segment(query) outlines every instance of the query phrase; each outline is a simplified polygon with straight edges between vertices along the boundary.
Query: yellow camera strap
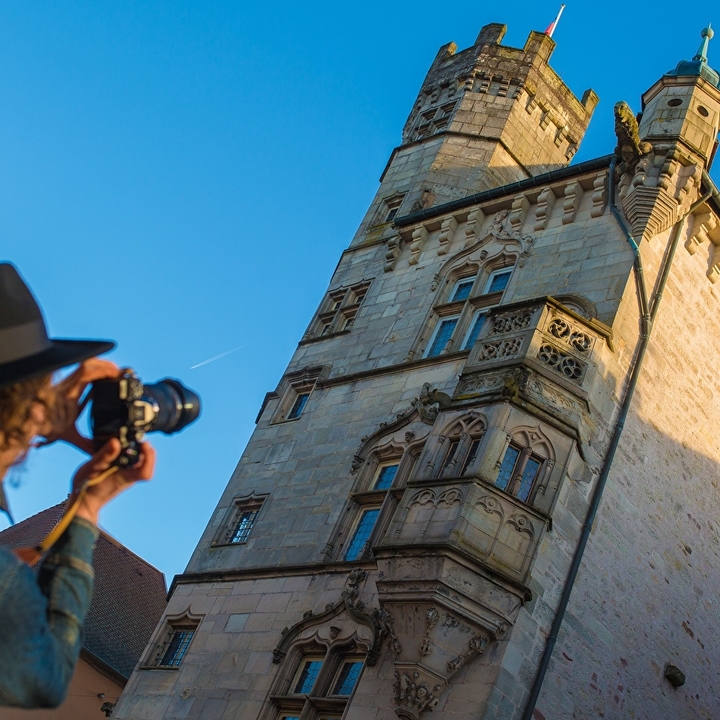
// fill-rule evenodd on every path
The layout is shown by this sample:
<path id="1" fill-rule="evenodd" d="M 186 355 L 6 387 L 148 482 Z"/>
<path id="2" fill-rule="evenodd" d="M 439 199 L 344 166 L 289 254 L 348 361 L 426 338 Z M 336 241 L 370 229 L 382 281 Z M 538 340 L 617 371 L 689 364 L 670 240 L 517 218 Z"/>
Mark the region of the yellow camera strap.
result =
<path id="1" fill-rule="evenodd" d="M 88 488 L 101 483 L 111 475 L 120 469 L 116 466 L 112 466 L 97 476 L 88 479 L 72 492 L 68 498 L 66 508 L 59 521 L 44 539 L 35 547 L 16 548 L 13 551 L 18 558 L 29 565 L 34 566 L 50 548 L 54 545 L 70 524 L 77 512 Z"/>

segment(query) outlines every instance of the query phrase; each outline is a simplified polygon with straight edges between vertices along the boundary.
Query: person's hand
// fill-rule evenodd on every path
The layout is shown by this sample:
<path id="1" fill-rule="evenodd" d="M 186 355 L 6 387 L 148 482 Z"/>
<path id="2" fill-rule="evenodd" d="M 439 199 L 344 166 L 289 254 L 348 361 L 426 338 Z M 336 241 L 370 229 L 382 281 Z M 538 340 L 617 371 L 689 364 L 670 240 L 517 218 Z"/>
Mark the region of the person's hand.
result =
<path id="1" fill-rule="evenodd" d="M 38 426 L 36 434 L 44 438 L 43 446 L 60 440 L 73 445 L 89 454 L 93 454 L 94 449 L 92 440 L 82 435 L 75 424 L 83 408 L 80 402 L 89 384 L 102 379 L 119 378 L 123 371 L 112 362 L 94 358 L 84 362 L 72 373 L 53 387 L 52 391 L 55 396 L 56 410 Z"/>
<path id="2" fill-rule="evenodd" d="M 154 471 L 155 459 L 155 450 L 147 443 L 141 443 L 138 463 L 130 468 L 117 470 L 96 485 L 90 485 L 86 490 L 76 515 L 97 525 L 100 509 L 136 481 L 151 479 Z M 91 460 L 79 468 L 73 479 L 73 495 L 88 481 L 97 477 L 109 469 L 120 453 L 121 445 L 119 439 L 113 438 L 94 454 Z"/>

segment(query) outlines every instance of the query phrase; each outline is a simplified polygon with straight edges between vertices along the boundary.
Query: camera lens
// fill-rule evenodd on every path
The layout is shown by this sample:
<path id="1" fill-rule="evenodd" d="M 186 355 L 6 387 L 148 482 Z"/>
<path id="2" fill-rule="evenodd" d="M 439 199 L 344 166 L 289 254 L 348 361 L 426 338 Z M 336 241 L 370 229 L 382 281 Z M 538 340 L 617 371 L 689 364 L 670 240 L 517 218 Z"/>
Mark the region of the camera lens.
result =
<path id="1" fill-rule="evenodd" d="M 181 430 L 199 417 L 201 405 L 198 395 L 175 379 L 166 378 L 153 384 L 144 384 L 143 400 L 154 405 L 155 417 L 147 428 L 145 432 L 159 431 L 165 434 L 172 434 Z"/>

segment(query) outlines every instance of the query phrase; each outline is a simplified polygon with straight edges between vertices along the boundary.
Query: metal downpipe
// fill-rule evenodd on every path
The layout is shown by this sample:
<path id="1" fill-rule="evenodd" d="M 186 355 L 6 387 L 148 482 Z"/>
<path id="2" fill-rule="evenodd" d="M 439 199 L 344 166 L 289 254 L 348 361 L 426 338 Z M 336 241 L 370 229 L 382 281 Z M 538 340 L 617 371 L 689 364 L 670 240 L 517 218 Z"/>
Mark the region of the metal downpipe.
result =
<path id="1" fill-rule="evenodd" d="M 609 190 L 608 194 L 610 210 L 617 221 L 633 251 L 634 259 L 633 268 L 638 291 L 638 301 L 641 318 L 641 336 L 627 389 L 601 473 L 594 491 L 554 620 L 549 633 L 533 687 L 521 720 L 531 720 L 558 636 L 587 544 L 625 424 L 648 346 L 653 322 L 656 316 L 675 254 L 685 217 L 712 196 L 720 201 L 720 194 L 708 176 L 706 185 L 711 190 L 692 205 L 687 214 L 677 221 L 673 228 L 668 251 L 663 262 L 658 285 L 651 302 L 648 301 L 643 268 L 638 245 L 625 225 L 614 203 L 614 174 L 616 163 L 614 158 L 610 165 L 608 178 Z"/>

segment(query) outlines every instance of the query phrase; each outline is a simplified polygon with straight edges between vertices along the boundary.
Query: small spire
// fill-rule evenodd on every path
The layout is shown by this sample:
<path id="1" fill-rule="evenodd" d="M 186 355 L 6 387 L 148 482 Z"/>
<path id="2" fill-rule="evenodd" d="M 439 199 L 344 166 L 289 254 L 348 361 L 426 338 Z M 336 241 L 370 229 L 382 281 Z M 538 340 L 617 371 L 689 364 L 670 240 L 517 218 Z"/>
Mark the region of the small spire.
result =
<path id="1" fill-rule="evenodd" d="M 697 53 L 693 58 L 693 61 L 698 61 L 706 63 L 708 62 L 708 57 L 707 57 L 709 41 L 713 38 L 714 34 L 710 22 L 707 28 L 704 28 L 701 33 L 702 41 Z"/>

